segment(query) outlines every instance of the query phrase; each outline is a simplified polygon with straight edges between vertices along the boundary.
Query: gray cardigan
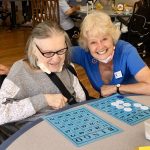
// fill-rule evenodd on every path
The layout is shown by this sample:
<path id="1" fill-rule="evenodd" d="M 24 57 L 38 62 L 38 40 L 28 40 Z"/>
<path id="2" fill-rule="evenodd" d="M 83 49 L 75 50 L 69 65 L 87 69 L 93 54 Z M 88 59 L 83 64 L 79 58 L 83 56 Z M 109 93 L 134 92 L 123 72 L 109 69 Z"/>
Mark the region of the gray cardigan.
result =
<path id="1" fill-rule="evenodd" d="M 54 84 L 46 74 L 40 70 L 33 70 L 25 61 L 21 60 L 19 60 L 13 65 L 8 75 L 4 81 L 0 90 L 0 124 L 4 124 L 10 122 L 15 122 L 20 120 L 25 121 L 31 121 L 36 119 L 42 115 L 43 115 L 52 111 L 54 111 L 50 106 L 49 108 L 48 104 L 45 99 L 44 94 L 56 94 L 60 93 L 59 89 Z M 78 79 L 68 70 L 63 68 L 62 72 L 56 74 L 59 76 L 59 77 L 71 94 L 75 94 L 76 95 L 76 99 L 78 102 L 86 100 L 85 99 L 85 95 L 82 88 L 81 87 L 78 82 Z"/>

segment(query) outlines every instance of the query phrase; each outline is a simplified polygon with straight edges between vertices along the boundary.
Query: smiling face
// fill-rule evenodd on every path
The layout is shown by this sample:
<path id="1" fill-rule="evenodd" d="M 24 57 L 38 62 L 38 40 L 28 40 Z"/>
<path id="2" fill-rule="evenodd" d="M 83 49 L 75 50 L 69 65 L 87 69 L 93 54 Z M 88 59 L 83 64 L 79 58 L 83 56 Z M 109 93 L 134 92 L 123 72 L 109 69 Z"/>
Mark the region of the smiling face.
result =
<path id="1" fill-rule="evenodd" d="M 48 38 L 42 39 L 35 39 L 35 46 L 36 50 L 35 54 L 38 60 L 38 62 L 37 63 L 43 66 L 48 70 L 51 72 L 59 72 L 61 71 L 64 64 L 65 58 L 65 54 L 67 50 L 68 49 L 66 44 L 64 35 L 53 35 L 53 36 Z M 51 53 L 54 52 L 53 54 Z M 41 66 L 40 68 L 42 69 Z"/>
<path id="2" fill-rule="evenodd" d="M 93 36 L 90 35 L 90 34 L 86 34 L 88 35 L 87 38 L 87 45 L 89 49 L 91 54 L 95 59 L 100 60 L 98 61 L 104 60 L 111 56 L 113 54 L 114 50 L 114 46 L 112 37 L 109 35 Z"/>

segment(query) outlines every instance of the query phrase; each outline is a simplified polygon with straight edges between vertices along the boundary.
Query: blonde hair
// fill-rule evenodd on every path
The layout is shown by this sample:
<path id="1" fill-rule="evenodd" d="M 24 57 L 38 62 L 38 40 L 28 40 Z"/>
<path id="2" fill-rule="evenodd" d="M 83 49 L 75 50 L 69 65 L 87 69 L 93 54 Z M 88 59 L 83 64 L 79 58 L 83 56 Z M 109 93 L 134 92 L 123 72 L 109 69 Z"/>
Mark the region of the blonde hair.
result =
<path id="1" fill-rule="evenodd" d="M 88 50 L 87 43 L 87 34 L 91 34 L 90 35 L 95 37 L 99 35 L 110 35 L 112 38 L 115 45 L 118 40 L 120 36 L 120 31 L 112 22 L 110 16 L 103 12 L 99 11 L 95 11 L 85 17 L 81 25 L 81 29 L 79 41 L 80 46 L 86 49 L 87 50 Z"/>
<path id="2" fill-rule="evenodd" d="M 29 63 L 31 67 L 36 68 L 38 68 L 37 63 L 38 60 L 35 54 L 35 46 L 36 48 L 35 44 L 34 39 L 43 39 L 51 37 L 55 35 L 60 36 L 60 35 L 64 35 L 66 44 L 67 44 L 68 50 L 66 53 L 65 61 L 64 64 L 67 65 L 70 63 L 70 49 L 71 43 L 69 38 L 67 34 L 57 23 L 50 21 L 47 21 L 40 23 L 32 30 L 31 35 L 30 35 L 26 44 L 26 45 L 25 49 L 27 54 L 26 59 L 28 63 Z"/>

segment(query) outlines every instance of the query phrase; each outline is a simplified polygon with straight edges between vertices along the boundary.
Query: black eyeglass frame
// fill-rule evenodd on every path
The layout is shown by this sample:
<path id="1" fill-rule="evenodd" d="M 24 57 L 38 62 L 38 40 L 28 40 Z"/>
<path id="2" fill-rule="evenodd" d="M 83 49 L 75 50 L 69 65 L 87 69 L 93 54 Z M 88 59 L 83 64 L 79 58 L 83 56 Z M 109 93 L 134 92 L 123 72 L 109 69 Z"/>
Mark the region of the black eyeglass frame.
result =
<path id="1" fill-rule="evenodd" d="M 65 54 L 68 49 L 67 43 L 65 42 L 66 43 L 66 47 L 55 52 L 47 52 L 43 53 L 37 44 L 35 44 L 37 48 L 44 57 L 49 58 L 53 57 L 55 54 L 60 55 L 61 55 Z M 47 54 L 49 55 L 46 55 Z"/>

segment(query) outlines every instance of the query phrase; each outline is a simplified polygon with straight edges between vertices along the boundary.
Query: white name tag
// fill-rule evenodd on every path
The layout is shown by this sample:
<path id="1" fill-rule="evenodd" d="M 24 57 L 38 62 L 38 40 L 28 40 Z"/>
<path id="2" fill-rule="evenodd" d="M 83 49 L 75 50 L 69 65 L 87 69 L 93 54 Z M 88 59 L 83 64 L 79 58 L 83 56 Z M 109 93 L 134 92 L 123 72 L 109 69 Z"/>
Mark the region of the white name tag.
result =
<path id="1" fill-rule="evenodd" d="M 122 76 L 122 72 L 120 71 L 118 71 L 114 73 L 116 79 L 123 77 Z"/>

